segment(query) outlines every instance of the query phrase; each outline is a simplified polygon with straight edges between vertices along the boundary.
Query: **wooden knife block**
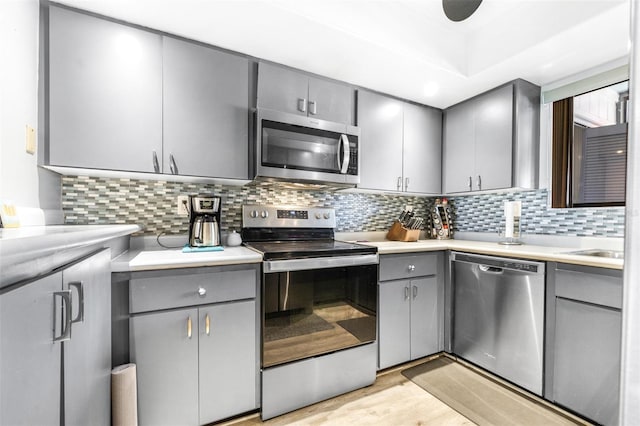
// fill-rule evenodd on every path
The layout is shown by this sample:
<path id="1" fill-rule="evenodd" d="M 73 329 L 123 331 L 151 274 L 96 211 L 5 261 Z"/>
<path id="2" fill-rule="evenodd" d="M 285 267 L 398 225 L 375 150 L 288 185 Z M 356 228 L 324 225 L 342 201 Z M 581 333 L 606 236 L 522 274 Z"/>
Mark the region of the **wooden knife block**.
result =
<path id="1" fill-rule="evenodd" d="M 389 230 L 386 236 L 388 240 L 409 242 L 418 241 L 420 232 L 420 229 L 407 229 L 402 226 L 400 222 L 395 221 Z"/>

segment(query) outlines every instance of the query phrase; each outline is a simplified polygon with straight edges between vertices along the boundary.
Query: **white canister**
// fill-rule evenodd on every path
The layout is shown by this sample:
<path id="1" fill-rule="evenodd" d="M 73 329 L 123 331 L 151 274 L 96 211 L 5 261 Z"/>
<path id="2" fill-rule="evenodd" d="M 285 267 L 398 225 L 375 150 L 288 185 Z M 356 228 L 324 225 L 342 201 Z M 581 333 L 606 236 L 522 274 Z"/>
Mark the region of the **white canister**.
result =
<path id="1" fill-rule="evenodd" d="M 238 233 L 234 230 L 228 234 L 227 239 L 227 246 L 231 247 L 240 246 L 242 243 L 242 239 L 239 233 Z"/>

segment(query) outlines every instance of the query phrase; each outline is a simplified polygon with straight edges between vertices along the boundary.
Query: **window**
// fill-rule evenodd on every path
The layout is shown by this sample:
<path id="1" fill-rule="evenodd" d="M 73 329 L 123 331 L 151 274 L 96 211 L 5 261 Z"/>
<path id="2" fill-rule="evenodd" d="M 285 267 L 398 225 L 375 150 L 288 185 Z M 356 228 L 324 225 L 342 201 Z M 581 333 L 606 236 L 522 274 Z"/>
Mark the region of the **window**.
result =
<path id="1" fill-rule="evenodd" d="M 625 197 L 627 138 L 627 114 L 629 98 L 628 80 L 583 94 L 553 102 L 552 207 L 575 207 L 620 206 L 624 205 Z"/>

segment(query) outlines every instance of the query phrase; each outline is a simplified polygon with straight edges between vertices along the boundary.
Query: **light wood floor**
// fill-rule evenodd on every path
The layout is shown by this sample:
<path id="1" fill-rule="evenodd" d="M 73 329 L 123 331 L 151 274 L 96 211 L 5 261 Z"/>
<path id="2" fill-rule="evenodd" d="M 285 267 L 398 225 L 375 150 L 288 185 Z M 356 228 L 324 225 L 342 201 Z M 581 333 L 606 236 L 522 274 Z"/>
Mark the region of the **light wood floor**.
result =
<path id="1" fill-rule="evenodd" d="M 474 423 L 451 408 L 402 375 L 400 371 L 427 361 L 431 358 L 424 358 L 379 373 L 375 383 L 371 386 L 330 399 L 263 422 L 258 413 L 222 423 L 225 426 L 253 426 L 262 424 L 275 426 L 290 425 L 302 425 L 306 426 L 325 425 L 372 425 L 381 426 L 422 425 L 452 426 L 457 425 L 474 425 Z M 574 418 L 577 424 L 589 424 L 569 415 Z M 544 401 L 540 400 L 542 404 L 548 405 Z"/>

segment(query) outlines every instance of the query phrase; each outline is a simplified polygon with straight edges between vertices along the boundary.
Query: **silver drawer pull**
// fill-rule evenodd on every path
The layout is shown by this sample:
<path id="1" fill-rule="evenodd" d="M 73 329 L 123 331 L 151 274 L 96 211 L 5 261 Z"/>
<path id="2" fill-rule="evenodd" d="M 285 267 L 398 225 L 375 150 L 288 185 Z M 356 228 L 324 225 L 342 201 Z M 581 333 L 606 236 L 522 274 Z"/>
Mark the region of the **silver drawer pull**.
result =
<path id="1" fill-rule="evenodd" d="M 76 317 L 72 319 L 72 323 L 83 322 L 84 320 L 84 301 L 83 282 L 70 282 L 69 285 L 70 289 L 71 287 L 75 288 L 78 294 L 78 313 Z"/>
<path id="2" fill-rule="evenodd" d="M 404 291 L 405 300 L 409 300 L 410 296 L 410 290 L 408 286 L 405 286 Z"/>
<path id="3" fill-rule="evenodd" d="M 54 325 L 53 330 L 54 334 L 53 338 L 53 342 L 69 341 L 71 337 L 72 315 L 71 311 L 72 309 L 72 295 L 71 290 L 64 290 L 64 291 L 53 292 L 54 303 L 53 316 L 54 314 L 53 323 Z M 61 302 L 60 309 L 62 309 L 64 313 L 64 322 L 63 320 L 61 335 L 56 337 L 55 334 L 55 328 L 57 311 L 56 297 L 61 298 Z"/>
<path id="4" fill-rule="evenodd" d="M 408 271 L 411 272 L 415 271 L 415 265 L 408 265 Z"/>
<path id="5" fill-rule="evenodd" d="M 202 298 L 206 296 L 207 290 L 203 287 L 199 287 L 197 291 L 198 295 L 198 296 Z"/>
<path id="6" fill-rule="evenodd" d="M 416 299 L 418 292 L 418 288 L 417 286 L 413 286 L 413 299 Z"/>

